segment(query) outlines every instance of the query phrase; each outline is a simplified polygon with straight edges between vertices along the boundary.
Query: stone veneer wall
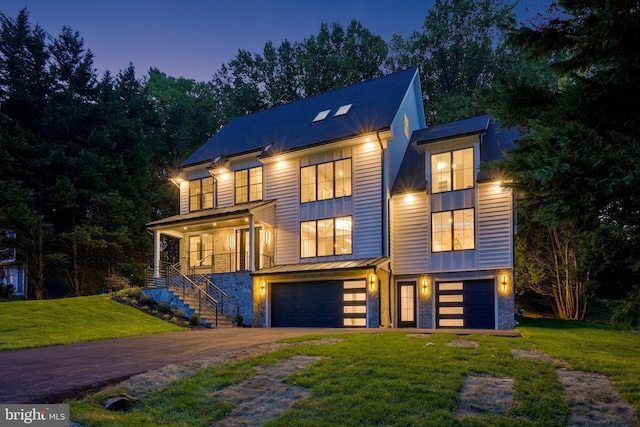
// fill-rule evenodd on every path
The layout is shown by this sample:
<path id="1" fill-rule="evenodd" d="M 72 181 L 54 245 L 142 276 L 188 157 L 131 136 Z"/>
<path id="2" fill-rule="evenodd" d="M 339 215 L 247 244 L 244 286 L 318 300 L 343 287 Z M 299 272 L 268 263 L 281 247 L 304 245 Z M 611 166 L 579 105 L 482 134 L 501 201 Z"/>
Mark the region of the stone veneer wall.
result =
<path id="1" fill-rule="evenodd" d="M 242 272 L 213 274 L 212 278 L 212 282 L 236 301 L 239 305 L 240 314 L 243 318 L 243 325 L 248 326 L 253 326 L 253 280 L 248 271 Z"/>

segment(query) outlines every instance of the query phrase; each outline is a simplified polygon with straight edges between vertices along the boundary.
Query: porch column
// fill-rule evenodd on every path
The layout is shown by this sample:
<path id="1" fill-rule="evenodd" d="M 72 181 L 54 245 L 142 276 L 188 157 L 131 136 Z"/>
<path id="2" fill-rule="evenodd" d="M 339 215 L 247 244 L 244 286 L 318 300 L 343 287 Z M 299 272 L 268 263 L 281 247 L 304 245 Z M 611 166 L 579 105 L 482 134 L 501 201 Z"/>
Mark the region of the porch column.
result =
<path id="1" fill-rule="evenodd" d="M 255 247 L 254 224 L 253 215 L 250 215 L 249 218 L 249 252 L 248 257 L 249 271 L 253 272 L 255 271 L 254 260 Z"/>
<path id="2" fill-rule="evenodd" d="M 154 278 L 160 277 L 160 240 L 160 232 L 154 229 L 153 234 L 154 259 L 153 263 L 154 269 Z"/>

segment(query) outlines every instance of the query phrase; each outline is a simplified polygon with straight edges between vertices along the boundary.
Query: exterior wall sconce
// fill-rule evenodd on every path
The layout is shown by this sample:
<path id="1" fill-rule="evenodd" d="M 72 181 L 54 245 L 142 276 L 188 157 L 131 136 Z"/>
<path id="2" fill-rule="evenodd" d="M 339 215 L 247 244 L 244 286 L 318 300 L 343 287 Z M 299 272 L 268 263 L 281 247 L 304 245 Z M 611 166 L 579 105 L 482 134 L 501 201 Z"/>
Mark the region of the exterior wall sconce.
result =
<path id="1" fill-rule="evenodd" d="M 508 283 L 507 276 L 508 275 L 502 275 L 501 284 L 503 293 L 504 292 L 506 292 Z"/>
<path id="2" fill-rule="evenodd" d="M 371 274 L 369 277 L 369 287 L 371 291 L 374 291 L 375 289 L 375 285 L 376 279 L 377 279 L 375 274 Z"/>
<path id="3" fill-rule="evenodd" d="M 229 235 L 228 244 L 229 249 L 233 249 L 233 235 Z"/>
<path id="4" fill-rule="evenodd" d="M 421 288 L 422 292 L 424 295 L 428 294 L 429 288 L 429 279 L 425 277 L 423 277 L 421 281 Z"/>
<path id="5" fill-rule="evenodd" d="M 261 280 L 260 285 L 260 294 L 263 295 L 265 294 L 266 288 L 265 281 L 263 280 Z"/>
<path id="6" fill-rule="evenodd" d="M 181 188 L 181 184 L 184 182 L 185 182 L 183 178 L 179 177 L 174 177 L 170 178 L 170 181 L 179 188 Z"/>
<path id="7" fill-rule="evenodd" d="M 270 243 L 271 238 L 271 234 L 270 231 L 266 231 L 265 234 L 265 244 L 268 246 Z"/>

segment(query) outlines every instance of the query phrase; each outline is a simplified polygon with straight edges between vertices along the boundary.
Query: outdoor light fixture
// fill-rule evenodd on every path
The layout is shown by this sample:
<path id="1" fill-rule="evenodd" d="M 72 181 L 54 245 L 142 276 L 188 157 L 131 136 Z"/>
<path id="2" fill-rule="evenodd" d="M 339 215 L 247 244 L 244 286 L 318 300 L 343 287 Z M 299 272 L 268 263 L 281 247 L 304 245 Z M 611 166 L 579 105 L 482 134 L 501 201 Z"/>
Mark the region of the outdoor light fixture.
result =
<path id="1" fill-rule="evenodd" d="M 265 294 L 265 282 L 263 279 L 260 283 L 260 294 L 263 295 Z"/>
<path id="2" fill-rule="evenodd" d="M 232 249 L 233 247 L 233 235 L 229 235 L 228 243 L 229 249 Z"/>
<path id="3" fill-rule="evenodd" d="M 423 294 L 427 294 L 428 292 L 428 288 L 429 282 L 427 278 L 426 277 L 422 279 L 422 284 L 421 282 L 422 288 L 422 292 Z"/>
<path id="4" fill-rule="evenodd" d="M 507 290 L 507 276 L 503 274 L 501 283 L 502 285 L 502 290 L 505 291 Z"/>
<path id="5" fill-rule="evenodd" d="M 265 244 L 268 245 L 270 244 L 270 238 L 271 234 L 270 231 L 266 231 L 265 234 Z"/>
<path id="6" fill-rule="evenodd" d="M 375 290 L 375 286 L 376 276 L 375 274 L 371 274 L 369 277 L 369 286 L 371 291 L 373 291 Z"/>
<path id="7" fill-rule="evenodd" d="M 169 179 L 171 180 L 170 181 L 179 188 L 181 187 L 181 183 L 185 181 L 180 177 L 173 177 Z"/>

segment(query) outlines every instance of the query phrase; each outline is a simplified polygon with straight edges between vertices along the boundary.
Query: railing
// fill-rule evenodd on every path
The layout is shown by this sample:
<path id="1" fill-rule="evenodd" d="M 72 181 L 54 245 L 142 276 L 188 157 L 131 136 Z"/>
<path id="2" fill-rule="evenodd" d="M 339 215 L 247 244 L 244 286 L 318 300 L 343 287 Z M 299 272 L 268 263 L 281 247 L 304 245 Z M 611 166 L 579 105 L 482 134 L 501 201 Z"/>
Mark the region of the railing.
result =
<path id="1" fill-rule="evenodd" d="M 195 271 L 201 274 L 208 274 L 227 273 L 250 270 L 249 259 L 249 252 L 243 253 L 225 253 L 208 255 L 202 259 L 195 262 L 190 261 L 188 258 L 182 258 L 182 265 L 189 265 L 190 272 Z M 260 270 L 273 267 L 273 257 L 261 253 L 258 257 L 254 257 L 254 264 L 255 270 Z"/>

